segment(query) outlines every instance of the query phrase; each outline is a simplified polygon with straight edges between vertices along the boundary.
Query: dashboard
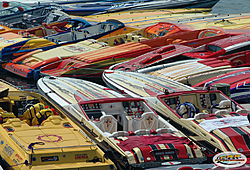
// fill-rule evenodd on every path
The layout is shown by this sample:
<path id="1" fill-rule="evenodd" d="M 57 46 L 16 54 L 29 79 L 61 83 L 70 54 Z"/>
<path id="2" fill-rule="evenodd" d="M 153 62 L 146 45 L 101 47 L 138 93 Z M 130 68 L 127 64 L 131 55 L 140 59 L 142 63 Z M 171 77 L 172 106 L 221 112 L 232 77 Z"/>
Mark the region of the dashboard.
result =
<path id="1" fill-rule="evenodd" d="M 218 104 L 220 101 L 219 93 L 212 93 L 206 92 L 208 93 L 196 93 L 184 94 L 176 96 L 166 97 L 161 99 L 172 109 L 175 110 L 179 105 L 184 103 L 185 102 L 189 102 L 199 108 L 200 112 L 204 111 L 205 110 L 209 112 L 210 107 L 215 104 Z"/>

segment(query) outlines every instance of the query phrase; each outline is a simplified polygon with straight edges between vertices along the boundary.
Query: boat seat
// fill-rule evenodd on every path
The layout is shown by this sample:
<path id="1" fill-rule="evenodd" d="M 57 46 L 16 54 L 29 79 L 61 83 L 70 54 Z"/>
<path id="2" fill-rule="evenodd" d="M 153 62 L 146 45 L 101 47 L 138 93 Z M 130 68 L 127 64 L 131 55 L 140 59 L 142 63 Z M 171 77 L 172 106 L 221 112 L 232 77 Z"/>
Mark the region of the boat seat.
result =
<path id="1" fill-rule="evenodd" d="M 199 113 L 195 115 L 194 118 L 198 120 L 201 119 L 209 117 L 209 114 L 207 113 Z"/>
<path id="2" fill-rule="evenodd" d="M 215 113 L 216 116 L 225 115 L 229 115 L 230 113 L 230 111 L 226 110 L 217 110 Z"/>
<path id="3" fill-rule="evenodd" d="M 240 109 L 235 112 L 238 114 L 246 114 L 250 113 L 250 110 L 246 109 Z"/>
<path id="4" fill-rule="evenodd" d="M 114 137 L 125 136 L 129 136 L 129 133 L 126 131 L 116 131 L 118 132 L 113 132 L 110 137 Z"/>
<path id="5" fill-rule="evenodd" d="M 136 130 L 135 133 L 137 135 L 149 135 L 150 134 L 150 130 L 144 129 L 138 129 L 140 130 Z"/>
<path id="6" fill-rule="evenodd" d="M 18 118 L 10 118 L 12 119 L 8 119 L 6 123 L 7 124 L 11 124 L 15 127 L 21 127 L 22 125 L 21 120 Z"/>
<path id="7" fill-rule="evenodd" d="M 49 117 L 49 118 L 42 122 L 41 125 L 42 126 L 44 126 L 44 124 L 48 125 L 46 124 L 51 123 L 55 125 L 60 125 L 62 120 L 62 118 L 58 115 L 52 115 L 50 116 Z"/>
<path id="8" fill-rule="evenodd" d="M 224 109 L 230 111 L 235 111 L 236 109 L 235 104 L 230 100 L 222 100 L 219 104 L 219 108 L 223 108 L 224 111 Z"/>
<path id="9" fill-rule="evenodd" d="M 95 122 L 95 124 L 98 128 L 104 132 L 107 132 L 112 134 L 113 132 L 117 132 L 117 120 L 111 115 L 104 115 L 100 117 L 100 121 Z"/>
<path id="10" fill-rule="evenodd" d="M 158 115 L 153 114 L 155 113 L 150 112 L 146 112 L 145 114 L 144 112 L 140 118 L 137 118 L 133 119 L 133 131 L 139 130 L 142 129 L 146 129 L 150 130 L 152 129 L 156 130 L 158 127 Z"/>
<path id="11" fill-rule="evenodd" d="M 192 104 L 188 102 L 186 103 L 184 103 L 179 106 L 181 107 L 178 107 L 176 111 L 177 111 L 177 112 L 181 117 L 186 119 L 189 118 L 194 118 L 194 116 L 196 112 L 196 107 Z"/>
<path id="12" fill-rule="evenodd" d="M 169 133 L 173 132 L 171 128 L 160 128 L 156 130 L 157 134 L 168 133 Z"/>

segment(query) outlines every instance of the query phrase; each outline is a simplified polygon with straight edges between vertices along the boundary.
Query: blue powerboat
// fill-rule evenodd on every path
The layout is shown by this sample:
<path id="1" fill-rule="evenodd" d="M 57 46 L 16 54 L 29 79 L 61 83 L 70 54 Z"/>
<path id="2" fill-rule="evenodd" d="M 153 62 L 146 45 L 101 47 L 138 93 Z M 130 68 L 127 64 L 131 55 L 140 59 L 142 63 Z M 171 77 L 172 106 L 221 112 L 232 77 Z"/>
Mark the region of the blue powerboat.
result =
<path id="1" fill-rule="evenodd" d="M 106 2 L 108 1 L 102 2 L 97 2 L 83 3 L 64 5 L 61 6 L 62 10 L 67 13 L 71 15 L 85 16 L 87 15 L 98 14 L 115 12 L 126 11 L 140 10 L 161 9 L 166 9 L 187 8 L 211 8 L 220 0 L 132 0 L 134 1 L 114 2 Z"/>

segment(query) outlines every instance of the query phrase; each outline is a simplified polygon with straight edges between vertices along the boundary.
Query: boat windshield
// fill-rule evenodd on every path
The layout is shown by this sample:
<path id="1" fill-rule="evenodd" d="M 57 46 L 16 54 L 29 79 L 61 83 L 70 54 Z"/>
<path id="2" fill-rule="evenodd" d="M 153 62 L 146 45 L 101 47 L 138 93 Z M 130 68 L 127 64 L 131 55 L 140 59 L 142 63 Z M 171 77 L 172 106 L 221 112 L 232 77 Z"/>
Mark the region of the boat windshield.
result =
<path id="1" fill-rule="evenodd" d="M 209 51 L 216 52 L 221 50 L 222 48 L 218 46 L 214 45 L 208 45 L 207 47 L 207 51 Z"/>
<path id="2" fill-rule="evenodd" d="M 0 2 L 0 16 L 15 14 L 29 10 L 33 9 L 33 8 L 27 5 L 17 2 L 10 2 L 2 1 L 4 2 Z"/>

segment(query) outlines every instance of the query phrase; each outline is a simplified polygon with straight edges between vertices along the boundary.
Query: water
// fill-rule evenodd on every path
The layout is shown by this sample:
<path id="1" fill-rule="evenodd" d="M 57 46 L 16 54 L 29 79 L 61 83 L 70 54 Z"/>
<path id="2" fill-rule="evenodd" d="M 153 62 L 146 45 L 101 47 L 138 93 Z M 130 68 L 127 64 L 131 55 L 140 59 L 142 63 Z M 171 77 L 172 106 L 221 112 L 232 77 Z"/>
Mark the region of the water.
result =
<path id="1" fill-rule="evenodd" d="M 250 5 L 249 0 L 221 0 L 212 8 L 212 12 L 211 13 L 223 14 L 242 13 L 250 13 Z M 13 84 L 21 87 L 25 89 L 32 89 L 36 88 L 36 81 L 35 83 L 32 79 L 28 80 L 24 78 L 22 78 L 6 71 L 4 71 L 0 70 L 0 78 L 4 79 Z"/>
<path id="2" fill-rule="evenodd" d="M 250 5 L 249 0 L 221 0 L 212 8 L 212 12 L 210 13 L 224 14 L 241 13 L 250 13 Z"/>

